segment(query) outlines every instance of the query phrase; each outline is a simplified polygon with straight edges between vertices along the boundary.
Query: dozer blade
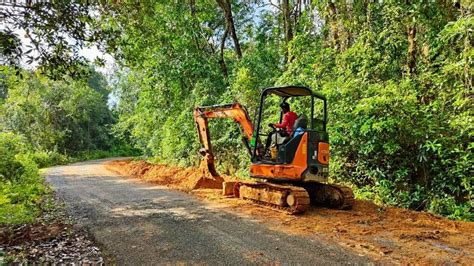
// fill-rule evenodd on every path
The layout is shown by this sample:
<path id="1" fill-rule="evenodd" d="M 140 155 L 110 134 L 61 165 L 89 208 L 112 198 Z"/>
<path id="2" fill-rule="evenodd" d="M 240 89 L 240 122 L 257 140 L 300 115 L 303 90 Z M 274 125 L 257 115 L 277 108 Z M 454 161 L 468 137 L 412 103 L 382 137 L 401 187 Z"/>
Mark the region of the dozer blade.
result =
<path id="1" fill-rule="evenodd" d="M 234 191 L 234 196 L 243 199 L 248 200 L 260 206 L 267 207 L 290 214 L 296 214 L 305 212 L 308 208 L 310 204 L 310 199 L 308 194 L 304 188 L 300 187 L 285 185 L 280 185 L 264 183 L 237 182 Z"/>

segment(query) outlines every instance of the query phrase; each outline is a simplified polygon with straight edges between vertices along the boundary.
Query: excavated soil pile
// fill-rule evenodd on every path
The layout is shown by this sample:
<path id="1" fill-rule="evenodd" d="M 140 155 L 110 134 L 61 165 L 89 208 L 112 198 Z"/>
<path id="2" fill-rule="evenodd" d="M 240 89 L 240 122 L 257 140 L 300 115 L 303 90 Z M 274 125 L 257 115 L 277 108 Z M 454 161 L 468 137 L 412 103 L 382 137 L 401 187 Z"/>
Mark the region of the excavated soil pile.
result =
<path id="1" fill-rule="evenodd" d="M 221 189 L 223 180 L 224 181 L 229 178 L 225 177 L 213 179 L 210 174 L 197 168 L 186 168 L 174 167 L 163 164 L 151 164 L 144 161 L 120 160 L 122 161 L 113 161 L 105 165 L 108 169 L 123 175 L 141 179 L 145 181 L 185 191 L 189 191 L 200 188 L 208 188 Z"/>

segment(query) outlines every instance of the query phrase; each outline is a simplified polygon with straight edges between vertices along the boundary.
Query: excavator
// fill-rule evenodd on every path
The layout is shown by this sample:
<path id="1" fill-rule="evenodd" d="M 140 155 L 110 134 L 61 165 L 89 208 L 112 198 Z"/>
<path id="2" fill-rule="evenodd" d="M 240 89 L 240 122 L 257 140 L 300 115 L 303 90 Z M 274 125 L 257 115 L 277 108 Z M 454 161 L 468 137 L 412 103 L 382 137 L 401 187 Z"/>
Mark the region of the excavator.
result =
<path id="1" fill-rule="evenodd" d="M 329 171 L 329 137 L 326 130 L 327 120 L 327 99 L 319 93 L 313 92 L 310 88 L 301 86 L 268 87 L 262 90 L 259 107 L 256 113 L 256 125 L 253 124 L 246 109 L 239 103 L 197 107 L 194 110 L 194 118 L 197 128 L 200 142 L 202 146 L 200 153 L 203 157 L 202 167 L 216 180 L 223 180 L 216 169 L 214 156 L 211 143 L 210 130 L 208 126 L 209 119 L 222 118 L 230 118 L 240 125 L 243 131 L 243 142 L 248 152 L 251 161 L 250 168 L 251 181 L 236 181 L 233 186 L 233 196 L 250 201 L 256 204 L 268 207 L 291 214 L 304 213 L 312 205 L 317 205 L 339 209 L 350 209 L 354 201 L 354 196 L 351 188 L 341 185 L 328 183 Z M 305 96 L 304 102 L 310 105 L 306 108 L 307 114 L 300 114 L 294 125 L 291 135 L 281 133 L 273 125 L 269 134 L 262 128 L 265 113 L 272 109 L 266 98 L 279 99 L 282 103 L 297 98 L 301 100 Z M 315 115 L 315 105 L 322 108 Z M 263 137 L 267 137 L 267 141 L 262 141 Z M 280 124 L 283 117 L 280 113 Z"/>

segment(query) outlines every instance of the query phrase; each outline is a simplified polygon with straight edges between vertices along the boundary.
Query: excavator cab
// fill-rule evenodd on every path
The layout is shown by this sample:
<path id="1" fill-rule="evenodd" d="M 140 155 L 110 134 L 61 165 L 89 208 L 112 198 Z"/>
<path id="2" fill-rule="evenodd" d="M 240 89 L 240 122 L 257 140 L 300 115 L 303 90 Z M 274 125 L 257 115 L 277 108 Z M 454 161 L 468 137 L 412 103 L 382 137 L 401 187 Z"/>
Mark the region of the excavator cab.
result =
<path id="1" fill-rule="evenodd" d="M 253 136 L 256 140 L 266 138 L 268 138 L 270 134 L 266 133 L 263 126 L 265 109 L 270 107 L 266 99 L 270 96 L 277 96 L 281 98 L 281 102 L 286 102 L 296 98 L 307 98 L 302 101 L 307 103 L 305 110 L 307 114 L 301 112 L 301 110 L 293 110 L 300 114 L 296 121 L 291 134 L 281 143 L 275 142 L 277 152 L 277 156 L 273 159 L 268 156 L 268 146 L 266 144 L 263 152 L 259 149 L 259 145 L 253 145 L 252 148 L 250 173 L 252 177 L 269 180 L 290 181 L 309 181 L 326 182 L 329 174 L 328 168 L 329 158 L 329 152 L 328 135 L 326 131 L 327 117 L 327 103 L 326 98 L 322 95 L 314 92 L 307 87 L 297 86 L 289 86 L 285 87 L 268 88 L 262 91 L 260 99 L 260 106 L 258 110 L 256 127 Z M 315 117 L 315 106 L 319 106 L 323 108 L 317 112 L 321 116 Z M 298 127 L 301 131 L 296 134 L 294 133 Z M 258 143 L 255 140 L 250 143 Z M 271 134 L 275 133 L 274 128 Z M 282 118 L 280 114 L 280 123 Z"/>

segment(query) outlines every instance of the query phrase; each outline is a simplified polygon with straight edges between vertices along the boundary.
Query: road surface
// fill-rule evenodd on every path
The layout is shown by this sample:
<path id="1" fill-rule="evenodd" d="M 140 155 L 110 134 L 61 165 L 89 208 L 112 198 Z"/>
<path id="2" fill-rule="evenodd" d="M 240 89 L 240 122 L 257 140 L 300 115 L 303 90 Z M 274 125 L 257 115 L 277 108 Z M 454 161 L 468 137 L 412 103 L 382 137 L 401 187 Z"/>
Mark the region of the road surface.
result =
<path id="1" fill-rule="evenodd" d="M 291 235 L 269 229 L 265 225 L 202 203 L 192 195 L 143 182 L 138 180 L 124 178 L 106 169 L 103 164 L 108 160 L 97 160 L 50 168 L 45 171 L 46 178 L 66 203 L 69 214 L 90 231 L 98 243 L 119 265 L 168 264 L 184 263 L 232 265 L 243 264 L 297 264 L 304 265 L 327 264 L 364 264 L 370 261 L 337 245 L 327 243 L 314 237 L 309 238 Z"/>

